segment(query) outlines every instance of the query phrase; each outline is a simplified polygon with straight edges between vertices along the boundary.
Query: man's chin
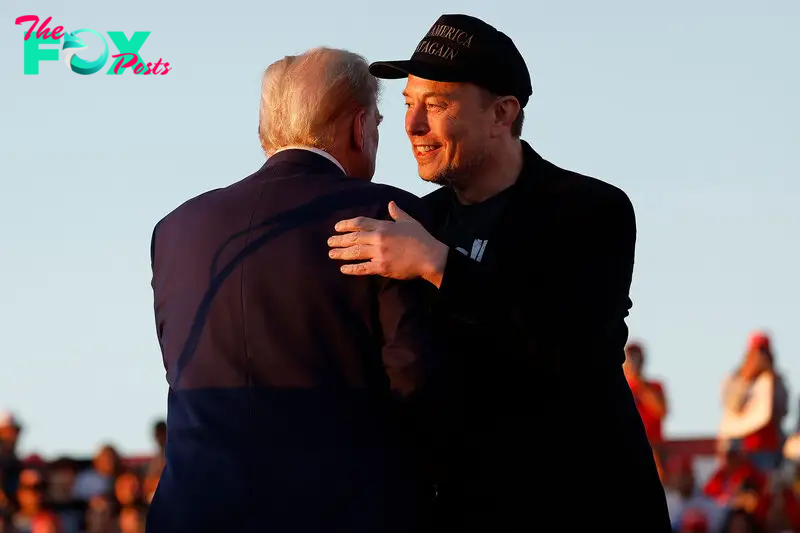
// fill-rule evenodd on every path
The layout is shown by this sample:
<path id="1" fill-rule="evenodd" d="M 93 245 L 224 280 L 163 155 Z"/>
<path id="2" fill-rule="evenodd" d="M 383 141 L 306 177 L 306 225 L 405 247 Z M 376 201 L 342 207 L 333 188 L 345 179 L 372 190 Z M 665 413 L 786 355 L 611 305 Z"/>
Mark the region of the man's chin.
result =
<path id="1" fill-rule="evenodd" d="M 420 165 L 418 168 L 418 172 L 421 179 L 426 182 L 438 185 L 448 185 L 452 184 L 451 174 L 449 172 L 433 171 Z"/>
<path id="2" fill-rule="evenodd" d="M 441 175 L 420 174 L 420 178 L 425 182 L 434 184 L 439 185 L 450 185 L 451 183 L 449 179 L 445 176 Z"/>

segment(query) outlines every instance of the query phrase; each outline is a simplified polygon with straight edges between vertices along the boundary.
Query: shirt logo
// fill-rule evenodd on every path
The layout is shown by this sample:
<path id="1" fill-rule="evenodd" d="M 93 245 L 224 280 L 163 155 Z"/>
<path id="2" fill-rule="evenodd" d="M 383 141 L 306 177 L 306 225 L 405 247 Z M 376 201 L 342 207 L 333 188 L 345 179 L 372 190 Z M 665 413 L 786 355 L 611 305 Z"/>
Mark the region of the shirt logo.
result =
<path id="1" fill-rule="evenodd" d="M 483 256 L 489 239 L 485 240 L 479 239 L 475 239 L 473 243 L 471 252 L 469 253 L 464 249 L 460 247 L 456 247 L 456 250 L 460 252 L 464 255 L 468 255 L 472 259 L 481 262 Z"/>

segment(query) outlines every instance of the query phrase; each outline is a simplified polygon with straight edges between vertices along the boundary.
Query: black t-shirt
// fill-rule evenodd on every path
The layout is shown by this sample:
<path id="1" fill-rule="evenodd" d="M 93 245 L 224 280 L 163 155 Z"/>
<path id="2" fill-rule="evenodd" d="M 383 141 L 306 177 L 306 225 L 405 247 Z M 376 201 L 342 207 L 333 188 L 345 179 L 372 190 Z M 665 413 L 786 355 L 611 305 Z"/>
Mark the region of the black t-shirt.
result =
<path id="1" fill-rule="evenodd" d="M 507 206 L 508 201 L 514 187 L 512 186 L 480 203 L 467 205 L 459 203 L 454 192 L 451 191 L 451 206 L 447 217 L 445 229 L 445 243 L 474 260 L 482 262 L 489 244 L 489 240 L 497 222 Z"/>

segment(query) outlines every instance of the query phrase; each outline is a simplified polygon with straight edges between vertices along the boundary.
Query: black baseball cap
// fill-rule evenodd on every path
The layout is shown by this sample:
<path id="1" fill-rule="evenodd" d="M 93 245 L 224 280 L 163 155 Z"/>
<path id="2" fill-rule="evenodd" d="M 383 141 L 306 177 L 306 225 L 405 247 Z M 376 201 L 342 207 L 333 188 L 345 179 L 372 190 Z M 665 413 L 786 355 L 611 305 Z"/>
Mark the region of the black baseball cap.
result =
<path id="1" fill-rule="evenodd" d="M 526 105 L 532 92 L 530 75 L 525 61 L 513 42 L 508 36 L 480 19 L 465 14 L 445 14 L 440 17 L 419 43 L 409 60 L 373 62 L 370 66 L 370 73 L 377 78 L 390 79 L 400 79 L 410 75 L 441 82 L 470 82 L 501 96 L 515 96 L 523 109 Z"/>

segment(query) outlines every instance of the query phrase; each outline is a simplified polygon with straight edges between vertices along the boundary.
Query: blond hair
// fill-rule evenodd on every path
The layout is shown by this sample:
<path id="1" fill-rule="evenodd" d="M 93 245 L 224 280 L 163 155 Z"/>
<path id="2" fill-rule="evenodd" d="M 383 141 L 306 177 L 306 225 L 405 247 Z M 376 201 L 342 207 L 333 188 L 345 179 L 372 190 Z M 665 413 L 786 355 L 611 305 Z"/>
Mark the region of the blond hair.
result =
<path id="1" fill-rule="evenodd" d="M 296 145 L 309 146 L 329 151 L 333 148 L 337 125 L 341 119 L 361 109 L 372 110 L 377 104 L 380 81 L 369 73 L 368 64 L 362 56 L 345 50 L 318 47 L 296 56 L 287 56 L 269 66 L 263 74 L 259 120 L 259 136 L 261 145 L 267 156 L 284 147 Z"/>

